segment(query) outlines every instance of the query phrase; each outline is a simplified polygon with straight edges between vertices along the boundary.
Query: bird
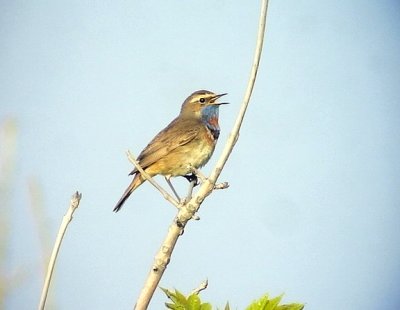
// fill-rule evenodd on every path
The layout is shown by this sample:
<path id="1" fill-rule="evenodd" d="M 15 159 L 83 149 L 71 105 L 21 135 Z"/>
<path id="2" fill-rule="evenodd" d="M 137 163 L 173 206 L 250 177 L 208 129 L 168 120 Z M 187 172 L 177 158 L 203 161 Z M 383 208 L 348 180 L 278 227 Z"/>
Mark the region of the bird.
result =
<path id="1" fill-rule="evenodd" d="M 183 102 L 179 115 L 166 127 L 155 136 L 142 151 L 137 158 L 139 164 L 145 172 L 151 176 L 162 175 L 168 180 L 172 177 L 183 176 L 190 180 L 189 175 L 193 173 L 193 168 L 198 169 L 202 167 L 208 162 L 214 151 L 220 133 L 220 129 L 218 121 L 219 115 L 219 105 L 228 104 L 227 102 L 217 102 L 218 99 L 228 93 L 217 94 L 207 90 L 199 90 L 194 92 Z M 135 168 L 128 174 L 133 176 L 133 179 L 112 211 L 118 212 L 134 190 L 144 183 L 146 179 L 142 176 L 140 172 Z"/>

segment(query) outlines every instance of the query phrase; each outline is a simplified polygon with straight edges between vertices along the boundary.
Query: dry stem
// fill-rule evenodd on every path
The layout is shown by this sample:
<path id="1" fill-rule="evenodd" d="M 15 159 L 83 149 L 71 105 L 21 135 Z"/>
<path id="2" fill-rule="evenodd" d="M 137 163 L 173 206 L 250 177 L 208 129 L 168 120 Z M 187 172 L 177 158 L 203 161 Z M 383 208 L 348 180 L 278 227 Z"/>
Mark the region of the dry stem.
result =
<path id="1" fill-rule="evenodd" d="M 162 194 L 164 198 L 174 205 L 175 207 L 179 207 L 179 202 L 175 199 L 165 190 L 147 173 L 145 172 L 136 159 L 133 154 L 129 151 L 127 151 L 127 155 L 129 160 L 136 168 L 144 178 L 148 181 Z"/>
<path id="2" fill-rule="evenodd" d="M 172 252 L 179 237 L 182 233 L 187 222 L 195 215 L 204 199 L 214 190 L 215 184 L 239 136 L 240 129 L 254 86 L 261 56 L 265 30 L 267 9 L 268 9 L 268 0 L 262 0 L 256 48 L 251 72 L 246 92 L 235 123 L 224 149 L 215 167 L 211 173 L 210 177 L 205 180 L 201 185 L 197 193 L 179 209 L 178 213 L 174 220 L 170 226 L 166 237 L 156 255 L 154 263 L 135 306 L 136 310 L 145 310 L 148 306 L 156 288 L 170 260 Z"/>
<path id="3" fill-rule="evenodd" d="M 201 291 L 206 289 L 208 286 L 208 279 L 207 279 L 201 283 L 200 284 L 199 286 L 190 293 L 190 295 L 194 294 L 198 295 Z"/>
<path id="4" fill-rule="evenodd" d="M 69 208 L 64 216 L 58 232 L 51 256 L 48 266 L 45 280 L 42 292 L 41 298 L 38 309 L 43 310 L 45 306 L 46 301 L 49 287 L 55 264 L 62 240 L 65 234 L 67 228 L 73 217 L 73 214 L 79 205 L 82 196 L 80 193 L 76 192 L 71 199 Z"/>

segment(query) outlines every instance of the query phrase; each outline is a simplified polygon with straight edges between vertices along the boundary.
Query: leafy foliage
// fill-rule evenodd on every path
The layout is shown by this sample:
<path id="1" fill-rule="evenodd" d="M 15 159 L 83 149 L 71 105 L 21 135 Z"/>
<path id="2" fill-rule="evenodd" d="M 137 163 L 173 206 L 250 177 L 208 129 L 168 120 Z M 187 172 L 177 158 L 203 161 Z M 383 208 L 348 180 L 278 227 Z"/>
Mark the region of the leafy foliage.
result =
<path id="1" fill-rule="evenodd" d="M 176 291 L 176 288 L 174 292 L 167 289 L 161 288 L 167 296 L 173 303 L 165 303 L 167 309 L 178 310 L 212 310 L 212 308 L 211 304 L 207 303 L 202 303 L 198 295 L 196 294 L 192 294 L 187 297 L 187 298 L 181 293 L 177 290 Z"/>
<path id="2" fill-rule="evenodd" d="M 271 299 L 268 298 L 268 295 L 264 295 L 264 296 L 260 298 L 261 299 L 255 301 L 246 308 L 246 310 L 300 310 L 304 309 L 304 305 L 303 304 L 295 303 L 283 305 L 279 305 L 283 295 L 281 295 Z"/>
<path id="3" fill-rule="evenodd" d="M 171 291 L 165 288 L 161 288 L 163 291 L 172 302 L 173 303 L 165 303 L 167 309 L 178 310 L 212 310 L 212 307 L 210 303 L 202 303 L 198 294 L 194 293 L 191 294 L 187 297 L 177 290 Z M 259 299 L 252 302 L 245 310 L 301 310 L 305 308 L 303 304 L 296 303 L 281 305 L 279 305 L 282 299 L 282 295 L 271 299 L 269 299 L 268 295 L 264 295 Z M 230 310 L 229 302 L 227 303 L 223 310 Z"/>

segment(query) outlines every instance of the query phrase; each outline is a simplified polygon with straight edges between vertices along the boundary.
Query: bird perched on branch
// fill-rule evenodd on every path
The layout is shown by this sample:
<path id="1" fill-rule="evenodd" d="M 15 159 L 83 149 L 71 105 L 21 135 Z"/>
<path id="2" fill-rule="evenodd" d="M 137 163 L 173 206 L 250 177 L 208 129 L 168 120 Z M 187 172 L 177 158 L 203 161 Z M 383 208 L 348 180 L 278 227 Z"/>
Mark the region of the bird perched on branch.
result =
<path id="1" fill-rule="evenodd" d="M 218 120 L 219 106 L 227 102 L 217 102 L 217 99 L 227 94 L 218 94 L 205 90 L 200 90 L 193 93 L 186 99 L 182 105 L 180 113 L 168 126 L 155 136 L 140 154 L 137 159 L 143 170 L 151 176 L 162 175 L 167 178 L 179 176 L 187 176 L 193 172 L 193 168 L 197 169 L 205 165 L 209 160 L 213 153 L 220 131 Z M 136 168 L 128 175 L 134 175 L 134 178 L 113 210 L 114 212 L 118 212 L 124 203 L 136 188 L 146 180 Z"/>

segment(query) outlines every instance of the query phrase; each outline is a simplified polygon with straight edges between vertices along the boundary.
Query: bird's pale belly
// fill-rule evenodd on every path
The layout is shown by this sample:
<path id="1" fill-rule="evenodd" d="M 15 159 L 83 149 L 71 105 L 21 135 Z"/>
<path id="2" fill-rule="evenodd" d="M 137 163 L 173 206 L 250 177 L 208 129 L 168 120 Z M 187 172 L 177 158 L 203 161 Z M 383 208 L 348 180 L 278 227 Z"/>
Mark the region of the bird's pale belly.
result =
<path id="1" fill-rule="evenodd" d="M 191 173 L 190 167 L 199 168 L 203 166 L 208 162 L 210 158 L 213 153 L 215 146 L 214 142 L 210 143 L 206 140 L 200 140 L 196 139 L 189 143 L 174 150 L 163 158 L 162 158 L 155 163 L 152 168 L 156 170 L 157 169 L 159 174 L 170 176 L 179 176 L 186 175 Z"/>

